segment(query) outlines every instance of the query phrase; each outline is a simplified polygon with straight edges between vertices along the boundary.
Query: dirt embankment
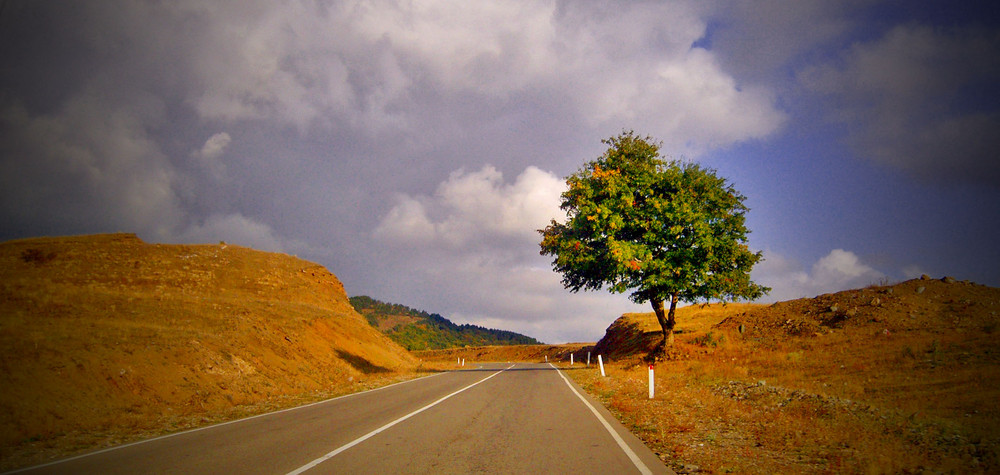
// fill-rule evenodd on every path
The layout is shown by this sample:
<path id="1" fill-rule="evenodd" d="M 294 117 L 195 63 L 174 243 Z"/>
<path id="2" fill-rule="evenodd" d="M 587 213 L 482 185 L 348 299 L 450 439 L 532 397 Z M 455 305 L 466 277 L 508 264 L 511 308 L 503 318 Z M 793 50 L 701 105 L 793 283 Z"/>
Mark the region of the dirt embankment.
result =
<path id="1" fill-rule="evenodd" d="M 298 258 L 231 245 L 150 245 L 129 234 L 17 240 L 0 244 L 0 388 L 0 469 L 43 460 L 50 456 L 198 424 L 223 414 L 238 415 L 237 408 L 268 407 L 312 394 L 350 391 L 376 378 L 391 378 L 414 371 L 418 360 L 373 328 L 351 308 L 341 282 L 325 268 Z"/>

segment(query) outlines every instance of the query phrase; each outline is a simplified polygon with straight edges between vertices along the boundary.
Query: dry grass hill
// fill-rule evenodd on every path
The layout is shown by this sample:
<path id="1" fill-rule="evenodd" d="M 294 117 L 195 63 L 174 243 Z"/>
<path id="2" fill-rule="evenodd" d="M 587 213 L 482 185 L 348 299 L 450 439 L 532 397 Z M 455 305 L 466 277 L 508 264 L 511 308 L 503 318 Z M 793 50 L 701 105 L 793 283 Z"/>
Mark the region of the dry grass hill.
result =
<path id="1" fill-rule="evenodd" d="M 9 468 L 82 449 L 101 446 L 301 401 L 356 389 L 383 380 L 412 376 L 418 361 L 366 322 L 351 306 L 340 281 L 322 266 L 282 254 L 267 253 L 232 245 L 150 245 L 129 234 L 14 240 L 0 244 L 0 405 L 0 468 Z"/>
<path id="2" fill-rule="evenodd" d="M 580 384 L 596 396 L 679 473 L 996 473 L 1000 471 L 1000 348 L 998 341 L 1000 289 L 948 278 L 933 279 L 926 277 L 896 284 L 870 287 L 767 305 L 690 306 L 679 310 L 677 344 L 666 360 L 656 362 L 657 396 L 648 400 L 646 353 L 661 338 L 654 314 L 626 314 L 616 321 L 597 345 L 597 351 L 611 353 L 616 362 L 605 379 L 593 372 L 570 371 Z"/>

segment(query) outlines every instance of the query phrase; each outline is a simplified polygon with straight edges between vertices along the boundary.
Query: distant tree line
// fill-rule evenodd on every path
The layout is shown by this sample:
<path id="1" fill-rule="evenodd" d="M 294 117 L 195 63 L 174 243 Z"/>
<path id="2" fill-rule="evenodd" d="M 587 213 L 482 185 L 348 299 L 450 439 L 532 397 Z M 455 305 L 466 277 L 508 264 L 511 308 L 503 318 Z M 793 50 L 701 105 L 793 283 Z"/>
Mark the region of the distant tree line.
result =
<path id="1" fill-rule="evenodd" d="M 475 325 L 465 324 L 458 325 L 438 314 L 415 309 L 399 304 L 383 302 L 367 296 L 350 297 L 350 302 L 355 309 L 368 320 L 371 325 L 377 328 L 382 320 L 389 317 L 405 316 L 417 319 L 415 323 L 400 324 L 385 332 L 386 335 L 408 350 L 418 350 L 441 349 L 470 346 L 505 345 L 532 345 L 541 343 L 534 338 L 511 331 L 487 328 Z"/>

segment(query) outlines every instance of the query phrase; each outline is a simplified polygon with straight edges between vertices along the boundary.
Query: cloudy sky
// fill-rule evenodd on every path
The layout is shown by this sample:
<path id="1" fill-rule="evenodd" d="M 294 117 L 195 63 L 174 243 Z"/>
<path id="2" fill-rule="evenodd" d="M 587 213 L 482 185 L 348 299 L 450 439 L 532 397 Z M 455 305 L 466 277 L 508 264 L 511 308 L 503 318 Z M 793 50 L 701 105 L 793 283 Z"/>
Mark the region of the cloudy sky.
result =
<path id="1" fill-rule="evenodd" d="M 606 292 L 570 294 L 539 251 L 537 230 L 559 215 L 558 200 L 566 177 L 603 152 L 601 140 L 629 129 L 662 140 L 664 154 L 713 167 L 748 198 L 751 248 L 763 250 L 766 260 L 753 271 L 756 281 L 774 287 L 769 302 L 930 274 L 1000 286 L 1000 28 L 997 7 L 990 2 L 839 1 L 811 0 L 621 2 L 617 1 L 202 1 L 68 2 L 4 1 L 0 10 L 0 239 L 105 232 L 135 232 L 147 242 L 232 243 L 292 254 L 323 264 L 340 277 L 351 296 L 363 294 L 441 314 L 453 320 L 519 331 L 548 342 L 595 341 L 621 312 L 648 310 Z"/>

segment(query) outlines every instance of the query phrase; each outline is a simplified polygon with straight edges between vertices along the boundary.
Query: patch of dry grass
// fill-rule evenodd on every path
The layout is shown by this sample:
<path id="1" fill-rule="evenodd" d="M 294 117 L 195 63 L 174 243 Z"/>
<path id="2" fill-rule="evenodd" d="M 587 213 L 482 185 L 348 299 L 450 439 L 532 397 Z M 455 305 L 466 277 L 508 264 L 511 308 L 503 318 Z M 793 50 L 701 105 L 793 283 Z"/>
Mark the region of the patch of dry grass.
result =
<path id="1" fill-rule="evenodd" d="M 966 283 L 944 283 L 924 279 L 889 288 L 873 288 L 714 315 L 703 321 L 678 319 L 682 329 L 672 359 L 656 363 L 656 399 L 647 399 L 647 369 L 636 353 L 608 368 L 607 379 L 592 371 L 567 372 L 592 393 L 678 472 L 728 473 L 992 473 L 1000 470 L 1000 354 L 993 332 L 1000 303 L 1000 290 Z M 841 318 L 829 311 L 831 306 L 855 310 Z M 831 325 L 815 324 L 833 316 Z"/>

